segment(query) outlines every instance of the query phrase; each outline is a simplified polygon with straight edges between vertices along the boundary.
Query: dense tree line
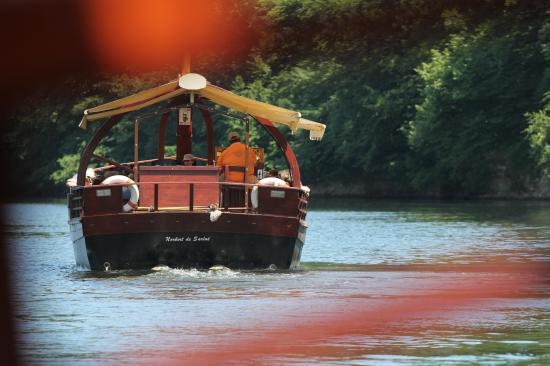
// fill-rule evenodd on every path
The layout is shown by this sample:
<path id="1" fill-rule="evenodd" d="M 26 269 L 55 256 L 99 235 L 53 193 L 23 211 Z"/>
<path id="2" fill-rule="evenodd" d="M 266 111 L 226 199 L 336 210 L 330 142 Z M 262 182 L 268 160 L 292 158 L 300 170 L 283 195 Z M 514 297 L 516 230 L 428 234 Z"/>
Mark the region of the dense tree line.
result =
<path id="1" fill-rule="evenodd" d="M 370 0 L 296 0 L 276 1 L 262 0 L 255 4 L 258 18 L 269 25 L 269 31 L 258 32 L 259 41 L 246 62 L 232 65 L 208 75 L 209 79 L 242 95 L 301 111 L 306 118 L 322 121 L 328 126 L 324 141 L 318 143 L 308 141 L 306 132 L 289 137 L 301 163 L 303 180 L 311 185 L 326 186 L 333 182 L 367 187 L 362 193 L 386 195 L 476 196 L 486 194 L 520 194 L 545 184 L 550 175 L 550 8 L 546 1 L 458 1 L 428 0 L 394 1 Z M 93 80 L 67 80 L 61 85 L 45 87 L 28 99 L 18 111 L 4 137 L 4 157 L 10 164 L 23 194 L 52 194 L 63 191 L 61 182 L 73 171 L 81 148 L 90 135 L 75 127 L 83 110 L 88 107 L 170 79 L 171 73 L 159 73 L 137 77 L 97 78 Z M 102 148 L 105 155 L 118 159 L 131 151 L 131 133 L 121 133 L 110 138 Z M 144 153 L 153 155 L 156 129 L 139 137 L 145 142 Z M 268 142 L 258 129 L 253 128 L 253 143 L 268 146 Z M 238 122 L 230 120 L 220 137 Z M 205 133 L 198 123 L 196 135 L 199 139 Z M 129 128 L 129 119 L 117 129 Z M 269 157 L 277 163 L 277 157 L 270 153 Z"/>

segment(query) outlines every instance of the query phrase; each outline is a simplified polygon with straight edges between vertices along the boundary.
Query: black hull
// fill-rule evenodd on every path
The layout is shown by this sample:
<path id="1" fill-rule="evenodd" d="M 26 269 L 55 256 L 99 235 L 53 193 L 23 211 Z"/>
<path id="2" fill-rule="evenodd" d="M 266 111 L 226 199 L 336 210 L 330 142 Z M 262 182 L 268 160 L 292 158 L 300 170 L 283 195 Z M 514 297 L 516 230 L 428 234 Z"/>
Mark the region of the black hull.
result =
<path id="1" fill-rule="evenodd" d="M 73 244 L 77 265 L 92 270 L 104 270 L 107 265 L 111 270 L 128 269 L 150 269 L 159 265 L 165 265 L 174 268 L 188 268 L 207 269 L 216 265 L 220 265 L 233 269 L 265 269 L 269 268 L 284 269 L 294 269 L 299 265 L 305 232 L 305 227 L 301 227 L 298 238 L 280 236 L 237 233 L 157 232 L 127 233 L 89 236 L 77 235 L 73 236 Z M 74 232 L 79 233 L 78 227 L 80 223 L 73 223 Z"/>

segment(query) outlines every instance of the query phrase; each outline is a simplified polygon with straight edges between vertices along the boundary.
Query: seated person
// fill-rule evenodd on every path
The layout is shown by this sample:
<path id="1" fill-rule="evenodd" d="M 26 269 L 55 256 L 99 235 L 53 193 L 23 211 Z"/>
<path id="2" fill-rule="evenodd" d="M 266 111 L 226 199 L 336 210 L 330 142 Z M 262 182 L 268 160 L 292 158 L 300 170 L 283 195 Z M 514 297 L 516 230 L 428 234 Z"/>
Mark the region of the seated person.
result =
<path id="1" fill-rule="evenodd" d="M 270 169 L 267 174 L 265 178 L 261 179 L 258 183 L 260 185 L 285 186 L 290 186 L 289 182 L 285 179 L 281 178 L 279 171 L 275 169 Z"/>
<path id="2" fill-rule="evenodd" d="M 91 186 L 96 178 L 96 174 L 93 168 L 87 168 L 86 172 L 85 181 L 85 186 Z M 68 179 L 67 178 L 66 185 L 69 187 L 75 187 L 77 184 L 77 174 L 74 174 L 74 176 Z"/>
<path id="3" fill-rule="evenodd" d="M 230 145 L 221 153 L 216 162 L 216 165 L 224 167 L 228 165 L 229 169 L 228 175 L 225 179 L 231 182 L 244 182 L 244 178 L 246 162 L 246 146 L 240 140 L 240 135 L 234 131 L 229 133 L 228 137 Z M 248 176 L 246 182 L 249 183 L 255 183 L 256 179 L 254 173 L 254 168 L 256 157 L 253 150 L 249 148 L 248 165 Z"/>
<path id="4" fill-rule="evenodd" d="M 192 154 L 185 154 L 183 160 L 183 165 L 186 166 L 191 166 L 195 164 L 195 162 Z"/>
<path id="5" fill-rule="evenodd" d="M 196 161 L 200 161 L 207 162 L 207 159 L 202 158 L 193 156 L 192 154 L 185 154 L 183 158 L 183 165 L 186 166 L 192 166 L 196 165 Z"/>
<path id="6" fill-rule="evenodd" d="M 272 169 L 268 171 L 265 177 L 266 178 L 270 177 L 281 178 L 277 169 Z"/>

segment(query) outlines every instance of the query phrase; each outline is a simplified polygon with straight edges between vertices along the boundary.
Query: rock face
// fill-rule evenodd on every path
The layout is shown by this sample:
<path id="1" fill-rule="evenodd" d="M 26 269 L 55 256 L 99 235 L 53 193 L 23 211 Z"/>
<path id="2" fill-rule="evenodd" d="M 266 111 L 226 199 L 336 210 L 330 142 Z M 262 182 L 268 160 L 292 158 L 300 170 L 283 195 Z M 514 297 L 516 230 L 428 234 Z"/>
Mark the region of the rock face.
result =
<path id="1" fill-rule="evenodd" d="M 514 179 L 501 177 L 494 180 L 491 188 L 491 192 L 481 196 L 484 198 L 498 198 L 521 199 L 550 199 L 550 179 L 546 178 L 524 182 L 518 182 Z"/>

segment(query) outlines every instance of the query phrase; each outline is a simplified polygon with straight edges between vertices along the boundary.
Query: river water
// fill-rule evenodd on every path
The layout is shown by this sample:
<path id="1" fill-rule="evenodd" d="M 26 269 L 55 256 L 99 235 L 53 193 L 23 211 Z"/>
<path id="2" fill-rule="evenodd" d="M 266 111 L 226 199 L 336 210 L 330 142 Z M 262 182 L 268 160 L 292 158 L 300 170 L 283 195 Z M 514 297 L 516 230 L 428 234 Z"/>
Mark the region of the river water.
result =
<path id="1" fill-rule="evenodd" d="M 159 271 L 87 272 L 76 269 L 67 223 L 67 211 L 63 201 L 8 204 L 4 208 L 14 293 L 12 297 L 18 335 L 18 352 L 26 365 L 190 365 L 213 364 L 258 365 L 550 365 L 550 203 L 524 202 L 465 202 L 325 200 L 313 199 L 308 218 L 309 227 L 300 270 L 292 272 L 201 271 L 165 268 Z"/>

